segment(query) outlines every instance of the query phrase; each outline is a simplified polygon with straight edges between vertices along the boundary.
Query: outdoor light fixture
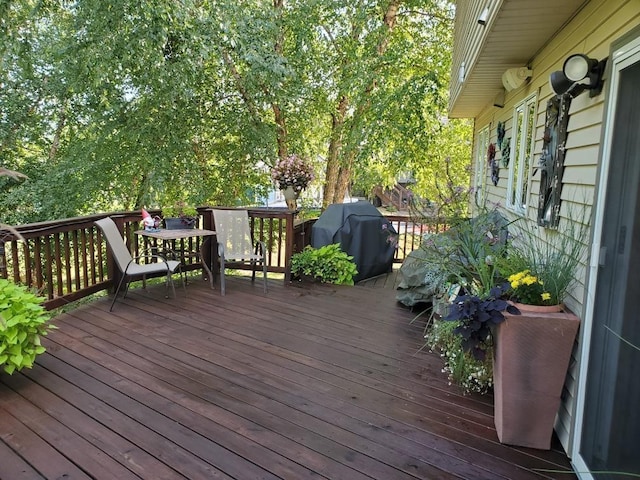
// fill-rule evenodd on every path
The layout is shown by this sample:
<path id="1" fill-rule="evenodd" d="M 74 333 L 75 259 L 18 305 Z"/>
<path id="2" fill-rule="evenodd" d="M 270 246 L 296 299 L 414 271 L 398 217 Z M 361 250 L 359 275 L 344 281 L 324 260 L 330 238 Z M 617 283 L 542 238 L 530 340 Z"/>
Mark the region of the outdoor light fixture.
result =
<path id="1" fill-rule="evenodd" d="M 485 26 L 489 16 L 489 6 L 485 6 L 481 13 L 477 19 L 478 24 Z"/>
<path id="2" fill-rule="evenodd" d="M 458 75 L 458 79 L 460 83 L 463 83 L 465 79 L 466 72 L 465 67 L 465 62 L 463 61 L 459 69 Z"/>
<path id="3" fill-rule="evenodd" d="M 505 71 L 502 77 L 502 83 L 504 87 L 508 92 L 513 90 L 523 85 L 527 79 L 531 77 L 534 71 L 525 67 L 519 67 L 517 68 L 512 68 Z"/>
<path id="4" fill-rule="evenodd" d="M 600 94 L 603 86 L 603 82 L 602 78 L 606 64 L 607 58 L 600 61 L 588 57 L 582 54 L 572 54 L 564 62 L 562 71 L 555 71 L 551 73 L 549 80 L 551 88 L 556 95 L 562 95 L 568 93 L 574 98 L 581 94 L 586 90 L 590 90 L 589 97 L 594 97 Z"/>

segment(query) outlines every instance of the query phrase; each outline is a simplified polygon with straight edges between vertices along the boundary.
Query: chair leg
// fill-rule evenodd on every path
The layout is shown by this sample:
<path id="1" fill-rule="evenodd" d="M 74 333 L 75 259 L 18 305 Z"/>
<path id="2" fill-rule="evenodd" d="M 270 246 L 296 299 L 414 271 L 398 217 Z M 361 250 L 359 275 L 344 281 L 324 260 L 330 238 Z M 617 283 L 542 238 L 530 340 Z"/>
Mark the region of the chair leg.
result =
<path id="1" fill-rule="evenodd" d="M 167 273 L 167 278 L 165 283 L 166 287 L 166 293 L 165 298 L 169 298 L 169 294 L 168 293 L 169 289 L 169 285 L 170 285 L 173 293 L 173 297 L 175 300 L 176 296 L 176 295 L 174 283 L 172 276 L 172 272 L 168 270 Z M 185 294 L 186 292 L 186 287 L 185 289 Z M 184 282 L 183 280 L 183 284 L 184 286 Z"/>
<path id="2" fill-rule="evenodd" d="M 122 284 L 125 279 L 127 275 L 126 274 L 122 274 L 122 276 L 115 292 L 114 297 L 109 310 L 111 312 L 115 303 L 118 294 L 122 286 Z M 126 296 L 126 292 L 125 290 L 125 294 Z M 127 285 L 128 287 L 128 282 Z"/>
<path id="3" fill-rule="evenodd" d="M 256 268 L 257 264 L 256 260 L 252 260 L 250 261 L 252 272 L 252 283 L 255 283 L 256 272 Z"/>
<path id="4" fill-rule="evenodd" d="M 267 292 L 267 265 L 265 260 L 264 257 L 262 261 L 263 271 L 264 291 L 265 295 Z"/>
<path id="5" fill-rule="evenodd" d="M 220 270 L 221 290 L 221 295 L 225 296 L 225 264 L 224 257 L 221 256 L 220 261 Z"/>

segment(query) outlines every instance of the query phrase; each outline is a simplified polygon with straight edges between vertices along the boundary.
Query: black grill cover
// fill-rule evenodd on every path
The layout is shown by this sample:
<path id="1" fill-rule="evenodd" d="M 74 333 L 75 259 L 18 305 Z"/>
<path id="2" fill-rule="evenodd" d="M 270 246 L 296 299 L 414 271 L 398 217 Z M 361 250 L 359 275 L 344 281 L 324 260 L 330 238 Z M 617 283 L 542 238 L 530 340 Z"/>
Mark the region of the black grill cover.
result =
<path id="1" fill-rule="evenodd" d="M 332 204 L 323 212 L 312 228 L 312 246 L 316 248 L 335 243 L 339 243 L 342 250 L 353 256 L 353 260 L 357 266 L 358 274 L 353 278 L 355 282 L 389 272 L 392 268 L 393 261 L 397 240 L 397 233 L 388 220 L 368 201 L 360 201 L 355 203 L 337 204 Z"/>

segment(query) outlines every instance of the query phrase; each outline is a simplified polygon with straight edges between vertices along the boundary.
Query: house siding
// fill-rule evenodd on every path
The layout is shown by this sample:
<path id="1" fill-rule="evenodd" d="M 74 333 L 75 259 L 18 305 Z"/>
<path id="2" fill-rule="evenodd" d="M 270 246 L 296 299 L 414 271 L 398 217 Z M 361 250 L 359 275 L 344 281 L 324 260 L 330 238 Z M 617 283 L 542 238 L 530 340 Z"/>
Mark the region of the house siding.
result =
<path id="1" fill-rule="evenodd" d="M 548 79 L 552 71 L 561 70 L 565 58 L 572 53 L 582 53 L 594 58 L 601 59 L 608 56 L 611 43 L 640 24 L 640 3 L 636 0 L 590 1 L 529 62 L 534 74 L 529 82 L 519 89 L 506 93 L 504 108 L 498 108 L 490 104 L 474 119 L 478 130 L 490 124 L 490 143 L 496 143 L 496 128 L 499 121 L 506 124 L 505 139 L 512 136 L 513 111 L 516 104 L 532 94 L 537 95 L 537 112 L 533 167 L 537 165 L 542 150 L 546 103 L 553 96 Z M 582 205 L 589 219 L 594 199 L 599 160 L 606 87 L 603 93 L 592 99 L 587 92 L 573 99 L 569 113 L 567 147 L 564 165 L 561 216 L 567 217 L 569 211 L 578 211 Z M 557 418 L 556 431 L 566 452 L 571 453 L 573 441 L 573 422 L 579 367 L 579 346 L 576 342 L 562 397 L 562 405 Z M 565 303 L 582 319 L 588 268 L 583 264 L 578 273 L 578 282 Z M 498 204 L 504 207 L 507 191 L 508 168 L 502 168 L 500 151 L 495 158 L 501 163 L 500 178 L 496 187 L 488 179 L 487 206 Z M 535 220 L 537 211 L 540 174 L 536 174 L 532 178 L 529 190 L 527 217 Z M 485 166 L 486 174 L 490 176 L 490 169 Z"/>

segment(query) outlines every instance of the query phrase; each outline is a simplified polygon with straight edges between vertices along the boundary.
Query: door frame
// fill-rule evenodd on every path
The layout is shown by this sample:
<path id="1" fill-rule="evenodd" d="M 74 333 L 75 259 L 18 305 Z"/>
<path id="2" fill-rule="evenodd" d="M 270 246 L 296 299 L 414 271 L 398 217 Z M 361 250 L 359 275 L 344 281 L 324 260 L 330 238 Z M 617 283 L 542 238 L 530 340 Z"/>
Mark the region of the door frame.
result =
<path id="1" fill-rule="evenodd" d="M 592 228 L 593 235 L 589 266 L 589 275 L 585 298 L 585 310 L 581 343 L 580 369 L 576 401 L 576 410 L 575 425 L 571 453 L 573 467 L 581 480 L 593 480 L 593 476 L 589 473 L 587 464 L 580 454 L 586 396 L 586 385 L 592 336 L 595 295 L 598 279 L 602 233 L 605 211 L 605 205 L 609 176 L 610 160 L 613 132 L 613 120 L 615 116 L 618 97 L 618 85 L 621 70 L 640 61 L 640 28 L 636 28 L 620 39 L 612 44 L 608 65 L 609 76 L 601 142 L 601 158 L 598 185 L 596 190 L 595 207 Z"/>

